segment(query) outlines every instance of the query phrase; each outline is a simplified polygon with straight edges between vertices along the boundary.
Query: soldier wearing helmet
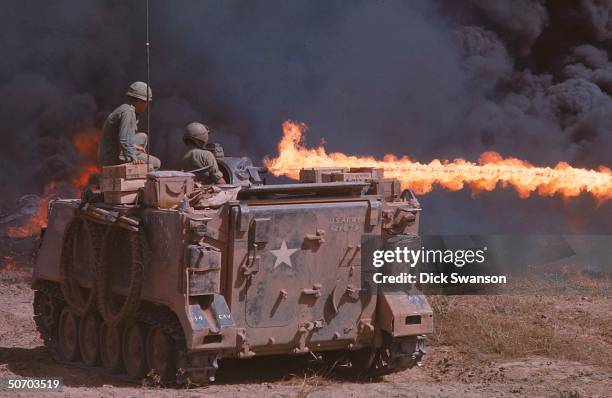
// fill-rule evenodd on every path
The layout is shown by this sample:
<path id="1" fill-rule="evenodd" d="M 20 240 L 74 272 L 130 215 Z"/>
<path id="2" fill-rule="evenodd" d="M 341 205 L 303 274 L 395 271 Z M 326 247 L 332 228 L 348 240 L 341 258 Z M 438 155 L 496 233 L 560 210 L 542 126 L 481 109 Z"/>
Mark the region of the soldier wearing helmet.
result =
<path id="1" fill-rule="evenodd" d="M 205 149 L 208 142 L 208 136 L 210 131 L 208 127 L 200 123 L 194 122 L 186 125 L 183 137 L 183 142 L 189 147 L 182 160 L 182 168 L 186 171 L 195 171 L 201 181 L 205 184 L 226 184 L 213 153 Z"/>
<path id="2" fill-rule="evenodd" d="M 145 82 L 136 82 L 130 85 L 126 94 L 127 101 L 115 109 L 107 118 L 103 126 L 100 139 L 98 155 L 100 165 L 105 166 L 126 163 L 133 163 L 137 164 L 146 163 L 148 158 L 154 169 L 158 169 L 161 165 L 161 161 L 156 157 L 146 154 L 147 138 L 146 133 L 137 133 L 137 114 L 144 112 L 152 98 L 152 91 Z"/>

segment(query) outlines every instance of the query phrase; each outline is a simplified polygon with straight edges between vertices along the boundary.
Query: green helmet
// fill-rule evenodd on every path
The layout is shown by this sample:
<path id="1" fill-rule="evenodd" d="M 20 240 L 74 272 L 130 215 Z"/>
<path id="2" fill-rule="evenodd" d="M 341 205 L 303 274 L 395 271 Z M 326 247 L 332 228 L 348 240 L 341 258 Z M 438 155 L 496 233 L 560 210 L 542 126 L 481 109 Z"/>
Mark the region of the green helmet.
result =
<path id="1" fill-rule="evenodd" d="M 185 127 L 185 131 L 183 136 L 183 140 L 185 144 L 191 143 L 201 148 L 205 147 L 208 142 L 208 137 L 210 130 L 207 126 L 201 123 L 196 122 L 192 122 Z"/>
<path id="2" fill-rule="evenodd" d="M 146 83 L 140 81 L 136 81 L 130 85 L 126 94 L 128 96 L 145 101 L 152 101 L 152 92 L 150 88 Z M 148 98 L 147 96 L 148 93 Z"/>

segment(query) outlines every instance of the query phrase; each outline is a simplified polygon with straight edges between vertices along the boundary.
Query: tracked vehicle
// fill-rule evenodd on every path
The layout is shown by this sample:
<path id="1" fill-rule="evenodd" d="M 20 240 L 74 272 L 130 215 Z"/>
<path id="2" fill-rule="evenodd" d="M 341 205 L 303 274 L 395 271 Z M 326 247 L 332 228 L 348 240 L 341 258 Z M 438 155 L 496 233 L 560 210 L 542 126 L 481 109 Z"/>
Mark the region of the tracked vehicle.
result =
<path id="1" fill-rule="evenodd" d="M 364 288 L 361 249 L 363 236 L 379 236 L 390 245 L 416 237 L 421 207 L 410 191 L 400 192 L 398 181 L 384 178 L 380 169 L 302 169 L 300 183 L 264 185 L 262 171 L 245 158 L 219 157 L 220 166 L 229 185 L 213 188 L 194 184 L 193 174 L 176 172 L 147 173 L 146 165 L 123 165 L 103 170 L 104 202 L 86 203 L 82 200 L 54 200 L 49 205 L 49 218 L 33 277 L 35 322 L 47 348 L 58 359 L 105 367 L 109 372 L 122 372 L 134 378 L 152 377 L 162 381 L 202 383 L 213 381 L 221 359 L 281 354 L 322 358 L 345 358 L 347 366 L 365 374 L 388 372 L 413 366 L 422 358 L 425 335 L 433 330 L 432 312 L 424 296 L 417 293 L 380 293 Z"/>

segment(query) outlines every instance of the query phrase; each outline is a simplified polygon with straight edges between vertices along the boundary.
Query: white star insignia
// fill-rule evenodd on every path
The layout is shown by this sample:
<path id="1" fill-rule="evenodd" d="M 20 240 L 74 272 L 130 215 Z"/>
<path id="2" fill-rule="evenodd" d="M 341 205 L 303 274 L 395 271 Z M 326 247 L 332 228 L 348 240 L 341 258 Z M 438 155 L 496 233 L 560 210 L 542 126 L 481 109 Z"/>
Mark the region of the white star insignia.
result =
<path id="1" fill-rule="evenodd" d="M 280 264 L 284 263 L 290 267 L 292 267 L 291 259 L 290 256 L 295 252 L 299 250 L 298 248 L 292 249 L 288 248 L 285 240 L 283 240 L 281 245 L 279 249 L 275 250 L 270 250 L 271 253 L 276 257 L 275 262 L 273 268 L 274 269 L 280 265 Z"/>

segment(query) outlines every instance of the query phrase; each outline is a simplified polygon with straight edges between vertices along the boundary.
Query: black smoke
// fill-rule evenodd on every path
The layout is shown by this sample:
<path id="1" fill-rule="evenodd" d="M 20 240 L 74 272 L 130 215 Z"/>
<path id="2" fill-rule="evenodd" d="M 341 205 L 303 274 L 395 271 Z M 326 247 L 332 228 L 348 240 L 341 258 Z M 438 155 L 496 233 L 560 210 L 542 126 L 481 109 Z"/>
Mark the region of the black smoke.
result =
<path id="1" fill-rule="evenodd" d="M 151 130 L 152 150 L 171 168 L 182 154 L 181 126 L 196 119 L 210 124 L 227 153 L 247 154 L 257 159 L 275 153 L 283 119 L 301 120 L 311 126 L 308 142 L 315 145 L 324 136 L 330 150 L 380 156 L 392 152 L 422 161 L 462 156 L 474 161 L 482 151 L 493 150 L 546 166 L 562 160 L 583 167 L 609 166 L 612 152 L 612 64 L 609 57 L 612 38 L 612 0 L 520 0 L 354 1 L 302 2 L 194 1 L 174 2 L 151 0 L 152 86 L 154 95 Z M 0 135 L 2 139 L 0 185 L 4 202 L 24 193 L 40 192 L 47 181 L 68 178 L 79 169 L 79 157 L 69 142 L 74 133 L 101 126 L 105 116 L 122 101 L 125 89 L 132 81 L 146 79 L 144 1 L 21 1 L 4 1 L 0 21 Z M 437 192 L 420 198 L 425 208 L 423 227 L 427 232 L 509 232 L 529 230 L 557 232 L 608 232 L 612 205 L 597 206 L 589 196 L 565 202 L 559 198 L 518 199 L 513 192 L 506 190 L 471 198 L 469 192 L 455 193 Z M 142 119 L 140 129 L 149 130 Z"/>

